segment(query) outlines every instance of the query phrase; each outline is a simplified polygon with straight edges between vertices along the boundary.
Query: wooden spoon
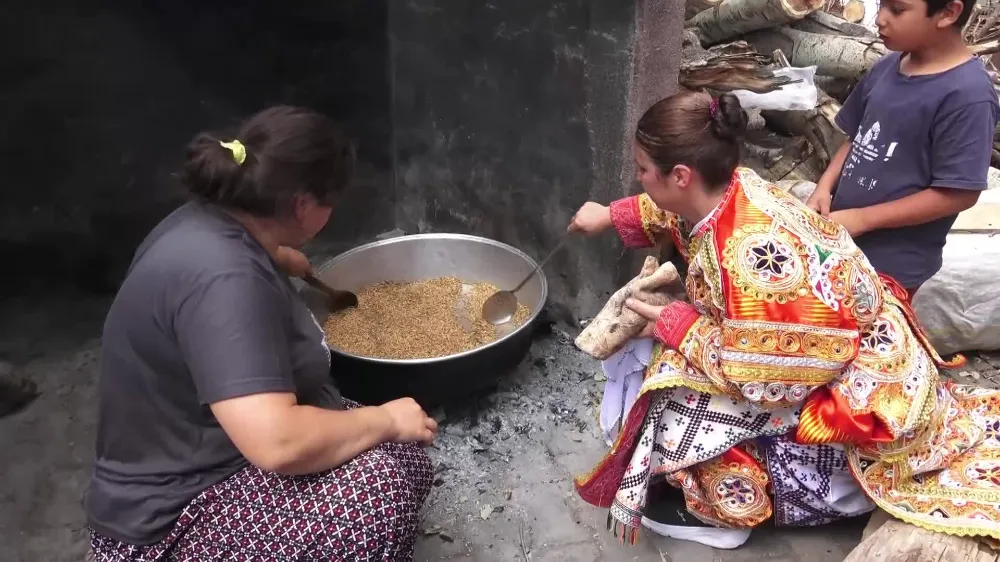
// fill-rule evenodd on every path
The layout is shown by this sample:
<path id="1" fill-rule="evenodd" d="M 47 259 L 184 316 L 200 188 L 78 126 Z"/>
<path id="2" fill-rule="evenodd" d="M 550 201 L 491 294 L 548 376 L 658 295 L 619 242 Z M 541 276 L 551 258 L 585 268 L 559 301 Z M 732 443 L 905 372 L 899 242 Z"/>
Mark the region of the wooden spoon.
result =
<path id="1" fill-rule="evenodd" d="M 311 273 L 301 277 L 307 284 L 326 295 L 327 299 L 327 307 L 331 313 L 349 308 L 353 308 L 357 307 L 359 302 L 357 297 L 353 292 L 335 289 L 320 280 Z"/>

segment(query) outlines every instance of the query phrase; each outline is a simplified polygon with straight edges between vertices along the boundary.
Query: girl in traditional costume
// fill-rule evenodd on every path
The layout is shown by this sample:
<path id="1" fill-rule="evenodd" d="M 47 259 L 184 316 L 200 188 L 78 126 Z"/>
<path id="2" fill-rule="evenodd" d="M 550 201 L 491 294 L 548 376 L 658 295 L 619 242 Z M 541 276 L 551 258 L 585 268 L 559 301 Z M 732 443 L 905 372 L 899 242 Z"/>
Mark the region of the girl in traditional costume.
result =
<path id="1" fill-rule="evenodd" d="M 940 532 L 1000 538 L 1000 393 L 942 381 L 938 368 L 948 365 L 933 351 L 909 307 L 909 295 L 891 279 L 877 275 L 845 230 L 737 163 L 746 120 L 736 97 L 726 93 L 715 101 L 707 94 L 686 91 L 657 102 L 639 119 L 633 150 L 644 194 L 613 202 L 609 207 L 587 202 L 576 215 L 570 228 L 590 235 L 613 227 L 629 247 L 648 247 L 669 239 L 688 263 L 686 290 L 689 301 L 654 307 L 630 300 L 626 305 L 649 319 L 653 345 L 637 337 L 605 363 L 610 385 L 622 379 L 622 370 L 642 370 L 641 384 L 609 453 L 591 473 L 577 479 L 577 490 L 588 503 L 610 508 L 609 523 L 625 541 L 634 541 L 641 524 L 658 533 L 723 548 L 740 546 L 753 528 L 773 518 L 777 525 L 808 526 L 862 514 L 878 506 L 900 519 Z"/>

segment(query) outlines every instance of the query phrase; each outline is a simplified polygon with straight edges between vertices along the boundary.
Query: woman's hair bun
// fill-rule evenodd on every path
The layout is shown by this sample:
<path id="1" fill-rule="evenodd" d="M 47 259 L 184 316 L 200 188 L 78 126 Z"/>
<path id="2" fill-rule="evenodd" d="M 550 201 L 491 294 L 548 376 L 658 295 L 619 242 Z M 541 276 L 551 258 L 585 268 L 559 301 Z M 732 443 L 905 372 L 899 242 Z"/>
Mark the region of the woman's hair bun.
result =
<path id="1" fill-rule="evenodd" d="M 257 113 L 242 124 L 237 131 L 222 134 L 200 133 L 188 144 L 181 176 L 182 182 L 195 197 L 229 209 L 247 212 L 264 217 L 273 217 L 291 210 L 297 195 L 308 194 L 324 205 L 333 205 L 335 200 L 349 185 L 354 167 L 354 147 L 339 126 L 328 117 L 305 108 L 290 106 L 275 106 Z"/>
<path id="2" fill-rule="evenodd" d="M 216 203 L 224 203 L 238 188 L 245 170 L 236 160 L 231 150 L 223 146 L 221 139 L 210 133 L 200 133 L 187 145 L 185 162 L 182 172 L 184 182 L 192 193 L 206 200 Z"/>
<path id="3" fill-rule="evenodd" d="M 734 94 L 726 92 L 720 95 L 714 103 L 715 109 L 711 116 L 711 129 L 714 135 L 722 139 L 733 140 L 737 141 L 742 139 L 746 133 L 748 122 L 748 117 L 742 108 L 739 100 Z"/>

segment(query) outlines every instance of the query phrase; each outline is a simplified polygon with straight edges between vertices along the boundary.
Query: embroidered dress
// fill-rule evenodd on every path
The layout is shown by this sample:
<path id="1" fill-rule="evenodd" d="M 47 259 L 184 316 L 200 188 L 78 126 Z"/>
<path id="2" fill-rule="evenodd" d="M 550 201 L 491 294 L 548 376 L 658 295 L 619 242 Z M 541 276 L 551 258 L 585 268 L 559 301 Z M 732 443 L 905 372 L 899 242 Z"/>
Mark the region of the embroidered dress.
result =
<path id="1" fill-rule="evenodd" d="M 909 295 L 891 280 L 877 275 L 845 230 L 746 169 L 738 169 L 717 209 L 696 226 L 657 208 L 645 194 L 612 203 L 612 219 L 623 240 L 632 247 L 651 246 L 667 236 L 689 262 L 686 290 L 691 303 L 671 303 L 656 323 L 656 344 L 637 396 L 607 457 L 589 474 L 576 479 L 578 492 L 589 503 L 610 508 L 616 530 L 623 525 L 623 537 L 633 539 L 640 523 L 650 478 L 661 476 L 684 490 L 689 510 L 707 523 L 730 527 L 752 527 L 775 515 L 780 524 L 816 524 L 869 509 L 842 476 L 846 467 L 869 499 L 896 517 L 939 532 L 1000 538 L 1000 400 L 1000 393 L 941 382 L 938 367 L 960 365 L 961 358 L 946 364 L 931 348 L 907 302 Z"/>

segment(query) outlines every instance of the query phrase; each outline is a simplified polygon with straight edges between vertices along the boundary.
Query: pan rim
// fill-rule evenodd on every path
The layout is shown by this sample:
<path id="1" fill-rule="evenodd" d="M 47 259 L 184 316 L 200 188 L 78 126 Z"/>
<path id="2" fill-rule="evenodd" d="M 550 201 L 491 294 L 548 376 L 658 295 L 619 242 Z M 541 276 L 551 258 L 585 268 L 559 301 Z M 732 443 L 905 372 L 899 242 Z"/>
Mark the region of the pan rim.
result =
<path id="1" fill-rule="evenodd" d="M 544 271 L 539 271 L 541 290 L 539 301 L 529 317 L 522 325 L 508 334 L 488 344 L 463 352 L 439 357 L 419 359 L 387 359 L 368 357 L 346 352 L 329 345 L 330 353 L 357 360 L 379 364 L 394 365 L 425 365 L 467 357 L 497 346 L 519 335 L 522 331 L 530 328 L 546 304 L 548 295 L 548 282 Z M 537 262 L 518 248 L 493 239 L 473 235 L 453 233 L 424 233 L 420 234 L 406 235 L 376 241 L 353 248 L 330 259 L 317 269 L 315 274 L 318 278 L 337 263 L 346 259 L 353 255 L 378 247 L 422 239 L 440 239 L 461 240 L 482 243 L 503 249 L 521 258 L 533 269 L 537 266 Z"/>

